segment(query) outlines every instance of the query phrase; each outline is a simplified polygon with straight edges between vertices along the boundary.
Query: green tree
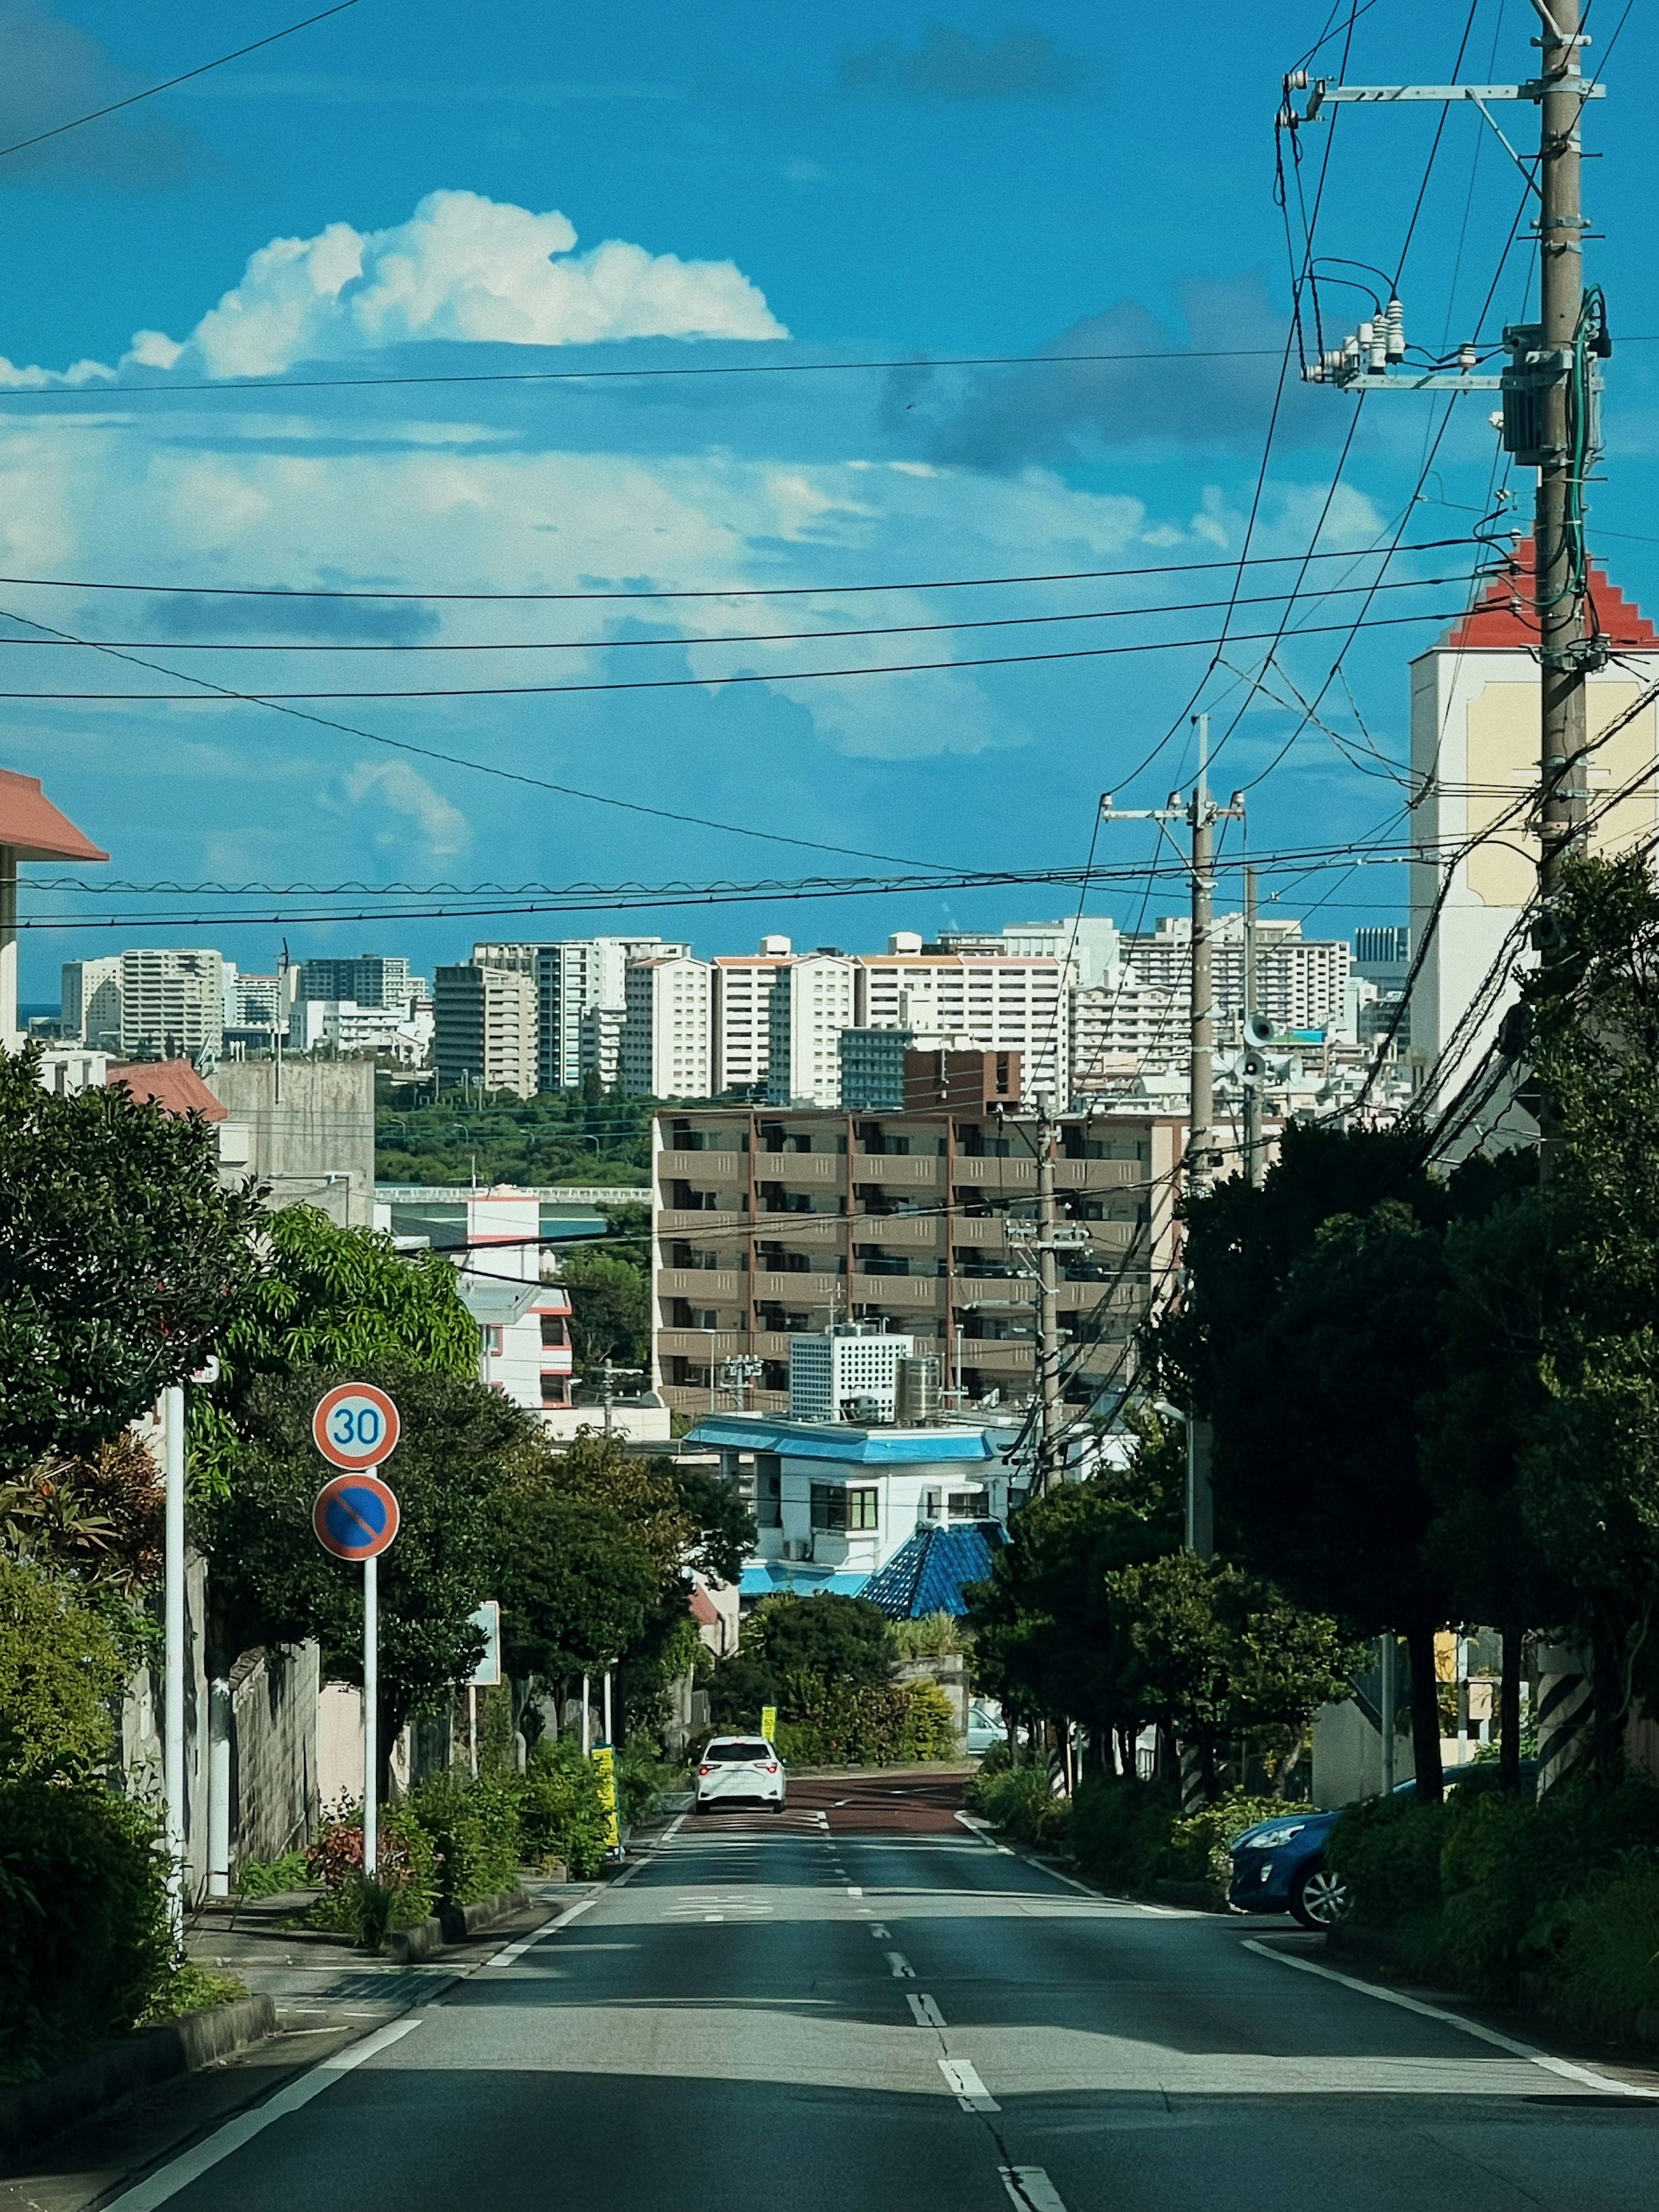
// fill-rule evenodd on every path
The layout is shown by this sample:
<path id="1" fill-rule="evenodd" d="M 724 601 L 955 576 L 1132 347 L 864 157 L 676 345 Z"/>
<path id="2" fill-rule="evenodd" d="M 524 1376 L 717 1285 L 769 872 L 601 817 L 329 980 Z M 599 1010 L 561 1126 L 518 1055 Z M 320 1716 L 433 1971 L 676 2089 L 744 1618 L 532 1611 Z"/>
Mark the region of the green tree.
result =
<path id="1" fill-rule="evenodd" d="M 229 1651 L 316 1638 L 331 1678 L 361 1684 L 362 1592 L 361 1571 L 323 1552 L 311 1527 L 311 1510 L 325 1472 L 311 1435 L 311 1415 L 323 1391 L 343 1378 L 375 1382 L 392 1394 L 402 1416 L 399 1443 L 382 1470 L 400 1503 L 400 1533 L 380 1561 L 380 1735 L 383 1765 L 403 1724 L 470 1674 L 483 1650 L 483 1637 L 468 1618 L 494 1591 L 502 1512 L 526 1462 L 545 1449 L 537 1423 L 496 1393 L 457 1375 L 380 1361 L 350 1372 L 311 1368 L 261 1378 L 247 1390 L 234 1480 L 223 1497 L 203 1502 L 198 1516 Z"/>
<path id="2" fill-rule="evenodd" d="M 503 1636 L 510 1672 L 518 1678 L 536 1674 L 552 1684 L 621 1659 L 641 1640 L 664 1594 L 659 1563 L 649 1547 L 610 1502 L 544 1479 L 520 1484 L 504 1516 L 495 1585 L 502 1607 Z"/>
<path id="3" fill-rule="evenodd" d="M 650 1289 L 648 1279 L 641 1268 L 602 1249 L 585 1250 L 579 1248 L 564 1259 L 561 1274 L 572 1302 L 571 1338 L 576 1364 L 583 1374 L 592 1374 L 608 1363 L 649 1372 Z"/>
<path id="4" fill-rule="evenodd" d="M 0 1559 L 0 1781 L 87 1778 L 100 1765 L 112 1741 L 108 1702 L 118 1694 L 124 1671 L 121 1656 L 105 1624 L 67 1588 L 29 1567 Z"/>
<path id="5" fill-rule="evenodd" d="M 0 1471 L 22 1469 L 51 1453 L 78 1454 L 116 1437 L 162 1392 L 203 1365 L 260 1276 L 254 1231 L 265 1219 L 252 1187 L 222 1188 L 214 1131 L 197 1117 L 167 1115 L 118 1086 L 59 1096 L 39 1083 L 37 1050 L 0 1054 Z"/>

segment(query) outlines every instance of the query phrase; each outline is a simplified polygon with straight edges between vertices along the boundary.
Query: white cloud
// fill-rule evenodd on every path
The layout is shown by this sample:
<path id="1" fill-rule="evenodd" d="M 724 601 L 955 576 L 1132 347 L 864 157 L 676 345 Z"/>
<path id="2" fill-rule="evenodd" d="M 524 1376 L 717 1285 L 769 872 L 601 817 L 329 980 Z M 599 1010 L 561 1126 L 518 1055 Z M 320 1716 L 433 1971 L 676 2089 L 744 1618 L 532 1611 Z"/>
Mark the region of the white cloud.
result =
<path id="1" fill-rule="evenodd" d="M 155 331 L 136 333 L 130 360 L 137 365 L 169 369 L 189 355 L 211 376 L 273 375 L 306 359 L 330 360 L 421 339 L 554 345 L 656 337 L 757 340 L 787 337 L 759 290 L 732 262 L 687 261 L 612 239 L 575 256 L 576 231 L 557 210 L 540 214 L 460 190 L 428 193 L 407 222 L 366 234 L 339 221 L 310 239 L 276 239 L 252 256 L 242 276 L 180 345 Z"/>
<path id="2" fill-rule="evenodd" d="M 346 771 L 341 780 L 345 797 L 352 805 L 380 807 L 415 823 L 428 855 L 437 861 L 464 852 L 471 840 L 471 828 L 465 816 L 440 793 L 408 763 L 398 761 L 363 762 Z M 399 833 L 390 825 L 374 835 L 376 844 L 393 848 L 402 842 Z"/>

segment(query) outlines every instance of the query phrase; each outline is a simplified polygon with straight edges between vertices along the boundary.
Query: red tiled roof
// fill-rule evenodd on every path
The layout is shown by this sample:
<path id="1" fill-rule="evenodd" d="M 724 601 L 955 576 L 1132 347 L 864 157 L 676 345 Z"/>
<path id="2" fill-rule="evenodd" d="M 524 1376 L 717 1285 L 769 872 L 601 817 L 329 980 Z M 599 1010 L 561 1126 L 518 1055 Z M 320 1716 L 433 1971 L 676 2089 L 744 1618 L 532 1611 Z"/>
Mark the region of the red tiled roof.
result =
<path id="1" fill-rule="evenodd" d="M 1504 562 L 1503 573 L 1490 579 L 1481 600 L 1445 633 L 1439 642 L 1442 649 L 1524 649 L 1536 646 L 1539 632 L 1534 599 L 1534 552 L 1533 539 L 1527 538 Z M 1659 635 L 1651 621 L 1608 580 L 1604 571 L 1592 563 L 1589 574 L 1589 600 L 1595 615 L 1594 628 L 1614 647 L 1650 647 L 1659 645 Z"/>
<path id="2" fill-rule="evenodd" d="M 125 1085 L 137 1103 L 155 1103 L 163 1111 L 177 1115 L 198 1114 L 210 1124 L 228 1120 L 228 1110 L 188 1060 L 171 1060 L 155 1063 L 111 1064 L 106 1075 L 108 1085 Z"/>
<path id="3" fill-rule="evenodd" d="M 690 1612 L 694 1619 L 705 1625 L 715 1625 L 720 1620 L 720 1613 L 702 1586 L 694 1584 L 691 1589 L 689 1601 Z"/>
<path id="4" fill-rule="evenodd" d="M 40 779 L 0 769 L 0 846 L 12 848 L 20 860 L 65 859 L 98 862 L 107 861 L 108 854 L 95 846 L 44 796 Z"/>

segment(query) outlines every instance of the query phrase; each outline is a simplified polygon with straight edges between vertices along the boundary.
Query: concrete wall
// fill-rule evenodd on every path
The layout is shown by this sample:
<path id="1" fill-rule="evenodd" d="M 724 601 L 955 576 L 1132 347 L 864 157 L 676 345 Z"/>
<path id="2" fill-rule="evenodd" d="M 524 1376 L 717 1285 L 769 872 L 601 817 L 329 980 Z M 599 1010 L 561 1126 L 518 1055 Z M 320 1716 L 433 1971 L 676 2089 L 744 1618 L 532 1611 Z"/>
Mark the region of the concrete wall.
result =
<path id="1" fill-rule="evenodd" d="M 260 1182 L 271 1185 L 269 1202 L 274 1208 L 301 1201 L 316 1206 L 344 1226 L 372 1224 L 374 1182 L 374 1062 L 368 1060 L 318 1060 L 287 1059 L 224 1062 L 209 1081 L 234 1121 L 247 1126 L 251 1135 L 251 1168 Z"/>
<path id="2" fill-rule="evenodd" d="M 934 1681 L 945 1694 L 951 1707 L 959 1748 L 966 1742 L 969 1700 L 965 1658 L 961 1654 L 945 1654 L 901 1660 L 896 1663 L 894 1678 L 900 1685 L 909 1686 L 926 1680 Z"/>
<path id="3" fill-rule="evenodd" d="M 256 1650 L 241 1655 L 231 1675 L 231 1853 L 233 1871 L 246 1861 L 275 1859 L 291 1849 L 303 1848 L 314 1832 L 320 1802 L 318 1757 L 319 1647 L 309 1642 L 293 1652 Z"/>
<path id="4" fill-rule="evenodd" d="M 206 1560 L 193 1551 L 187 1555 L 185 1581 L 185 1896 L 192 1901 L 204 1893 L 206 1885 L 207 1820 L 205 1625 Z M 118 1784 L 125 1795 L 152 1808 L 160 1818 L 164 1799 L 165 1680 L 162 1654 L 158 1646 L 150 1662 L 138 1667 L 126 1685 L 117 1723 Z"/>

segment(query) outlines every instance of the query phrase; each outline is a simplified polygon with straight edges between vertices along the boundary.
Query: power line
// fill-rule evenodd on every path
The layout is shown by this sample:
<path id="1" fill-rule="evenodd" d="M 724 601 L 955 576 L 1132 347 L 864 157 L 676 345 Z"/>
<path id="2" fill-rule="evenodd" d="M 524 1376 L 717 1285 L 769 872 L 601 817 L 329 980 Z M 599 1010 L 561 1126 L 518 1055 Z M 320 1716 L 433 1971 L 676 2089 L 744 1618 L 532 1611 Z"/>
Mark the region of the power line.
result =
<path id="1" fill-rule="evenodd" d="M 210 598 L 272 598 L 283 600 L 503 604 L 592 603 L 842 596 L 1119 580 L 1291 564 L 1310 560 L 1340 560 L 1355 557 L 1352 549 L 1308 555 L 1246 556 L 1217 561 L 1170 562 L 1129 568 L 860 583 L 725 586 L 709 586 L 669 589 L 496 592 L 428 591 L 272 586 L 246 586 L 0 575 L 0 585 L 85 592 Z M 1425 541 L 1399 549 L 1407 554 L 1465 546 L 1468 535 Z"/>
<path id="2" fill-rule="evenodd" d="M 1030 665 L 1209 647 L 1220 641 L 1208 637 L 1188 638 L 911 663 L 684 677 L 597 680 L 578 684 L 413 687 L 281 692 L 209 687 L 223 698 L 251 704 L 281 707 L 292 702 L 574 696 L 667 689 L 708 689 L 961 671 L 974 668 Z M 216 703 L 196 693 L 94 693 L 0 690 L 0 700 L 73 704 Z M 1455 620 L 1466 609 L 1455 609 L 1305 627 L 1297 635 Z M 205 686 L 208 680 L 178 670 L 158 672 Z M 1237 642 L 1258 641 L 1283 633 L 1243 634 Z M 480 769 L 482 764 L 432 753 L 461 766 Z M 112 650 L 84 639 L 68 640 L 95 650 Z M 8 618 L 26 623 L 30 619 L 11 613 Z"/>
<path id="3" fill-rule="evenodd" d="M 358 0 L 337 0 L 335 4 L 275 33 L 147 88 L 0 149 L 0 159 L 13 155 L 139 103 L 281 40 L 356 5 Z"/>
<path id="4" fill-rule="evenodd" d="M 1228 607 L 1278 605 L 1289 599 L 1326 599 L 1384 591 L 1415 591 L 1467 583 L 1462 574 L 1397 579 L 1393 581 L 1325 586 L 1304 593 L 1298 580 L 1290 590 L 1239 599 L 1181 602 L 863 627 L 782 632 L 678 634 L 638 637 L 435 641 L 180 641 L 113 638 L 16 638 L 0 635 L 0 646 L 42 651 L 57 647 L 234 653 L 438 653 L 608 652 L 643 647 L 690 647 L 850 640 L 1146 618 Z"/>

